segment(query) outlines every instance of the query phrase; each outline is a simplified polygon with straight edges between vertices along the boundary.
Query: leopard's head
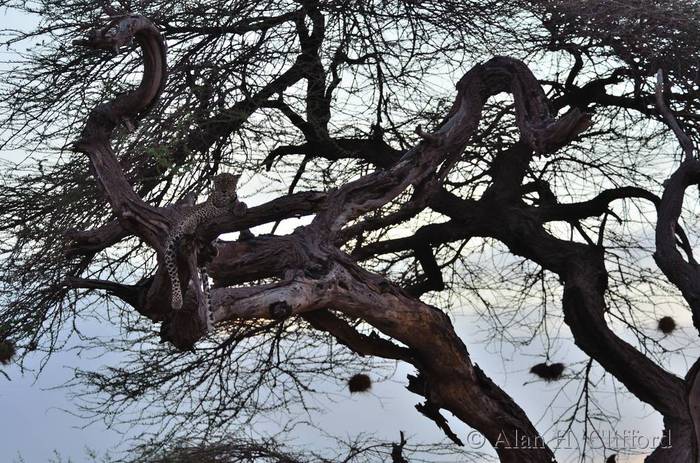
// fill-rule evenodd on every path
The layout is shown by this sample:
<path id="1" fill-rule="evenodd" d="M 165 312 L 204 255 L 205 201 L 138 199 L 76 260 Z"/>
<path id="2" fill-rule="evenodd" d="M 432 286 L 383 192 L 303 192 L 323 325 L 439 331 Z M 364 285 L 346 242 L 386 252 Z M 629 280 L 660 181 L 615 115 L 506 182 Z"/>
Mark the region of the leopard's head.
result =
<path id="1" fill-rule="evenodd" d="M 228 173 L 221 173 L 214 177 L 213 181 L 214 185 L 214 190 L 212 193 L 212 202 L 217 207 L 233 206 L 237 198 L 236 188 L 240 175 L 236 175 Z"/>

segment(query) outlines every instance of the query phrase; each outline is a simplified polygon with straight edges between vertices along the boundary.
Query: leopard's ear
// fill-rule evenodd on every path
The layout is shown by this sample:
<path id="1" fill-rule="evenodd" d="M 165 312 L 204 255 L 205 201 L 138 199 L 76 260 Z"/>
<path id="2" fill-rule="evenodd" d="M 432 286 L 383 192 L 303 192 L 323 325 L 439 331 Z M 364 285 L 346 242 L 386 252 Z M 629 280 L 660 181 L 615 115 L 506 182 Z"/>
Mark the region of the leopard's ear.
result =
<path id="1" fill-rule="evenodd" d="M 192 206 L 195 205 L 196 201 L 196 196 L 193 192 L 189 192 L 182 198 L 178 201 L 175 203 L 178 205 L 188 206 Z"/>

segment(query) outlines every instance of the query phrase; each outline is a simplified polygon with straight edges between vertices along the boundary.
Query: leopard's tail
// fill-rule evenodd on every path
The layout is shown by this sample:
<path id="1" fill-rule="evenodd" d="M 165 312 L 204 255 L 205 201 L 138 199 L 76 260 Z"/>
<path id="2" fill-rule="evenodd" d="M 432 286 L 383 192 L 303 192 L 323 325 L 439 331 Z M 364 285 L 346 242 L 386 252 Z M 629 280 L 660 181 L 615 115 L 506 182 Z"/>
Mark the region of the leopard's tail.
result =
<path id="1" fill-rule="evenodd" d="M 182 292 L 179 279 L 177 264 L 176 240 L 173 238 L 169 238 L 166 247 L 164 258 L 166 269 L 168 273 L 171 285 L 171 305 L 173 309 L 178 310 L 182 308 L 183 302 Z"/>
<path id="2" fill-rule="evenodd" d="M 209 279 L 206 267 L 200 267 L 200 276 L 204 298 L 205 312 L 207 332 L 211 332 L 213 325 L 214 320 L 213 316 L 213 312 L 211 306 L 211 296 L 209 283 Z"/>

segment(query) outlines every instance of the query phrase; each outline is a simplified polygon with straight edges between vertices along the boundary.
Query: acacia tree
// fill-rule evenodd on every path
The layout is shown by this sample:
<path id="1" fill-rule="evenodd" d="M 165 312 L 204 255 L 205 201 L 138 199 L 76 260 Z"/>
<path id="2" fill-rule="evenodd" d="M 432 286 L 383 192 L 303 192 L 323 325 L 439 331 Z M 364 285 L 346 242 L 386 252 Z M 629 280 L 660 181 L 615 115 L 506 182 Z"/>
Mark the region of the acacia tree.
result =
<path id="1" fill-rule="evenodd" d="M 255 413 L 304 399 L 311 375 L 338 375 L 356 360 L 352 354 L 406 362 L 416 368 L 407 388 L 425 399 L 417 408 L 459 443 L 440 410 L 448 411 L 484 435 L 503 462 L 550 462 L 556 457 L 548 445 L 506 447 L 502 442 L 540 436 L 528 415 L 471 360 L 448 315 L 449 309 L 465 301 L 483 309 L 501 335 L 507 336 L 506 314 L 537 308 L 533 334 L 547 335 L 553 320 L 562 315 L 577 345 L 591 360 L 577 376 L 586 394 L 568 419 L 594 425 L 588 403 L 593 362 L 661 415 L 674 445 L 659 445 L 647 461 L 698 461 L 696 366 L 682 378 L 666 370 L 657 359 L 665 347 L 643 332 L 644 322 L 660 301 L 684 298 L 700 330 L 699 281 L 691 241 L 681 227 L 685 191 L 700 180 L 692 142 L 698 137 L 698 6 L 691 1 L 397 1 L 350 0 L 142 2 L 111 7 L 81 0 L 0 3 L 39 16 L 36 30 L 9 33 L 8 44 L 34 41 L 3 84 L 4 147 L 26 150 L 31 157 L 4 173 L 0 209 L 4 237 L 2 337 L 22 353 L 59 348 L 64 325 L 79 316 L 114 307 L 125 332 L 122 346 L 135 361 L 103 372 L 79 372 L 102 398 L 91 410 L 110 415 L 147 398 L 162 405 L 137 418 L 144 421 L 187 422 L 207 436 L 244 412 Z M 267 198 L 240 198 L 210 185 L 236 174 Z M 185 303 L 175 309 L 167 254 L 174 250 Z M 502 252 L 513 256 L 502 266 L 485 267 L 477 257 Z M 204 209 L 207 213 L 171 247 L 172 235 Z M 636 345 L 622 338 L 614 324 L 635 334 Z M 239 199 L 260 203 L 242 213 Z M 308 218 L 291 231 L 285 224 L 298 217 Z M 659 171 L 676 171 L 663 185 Z M 653 243 L 639 229 L 656 230 Z M 658 269 L 643 263 L 652 253 Z M 206 309 L 211 309 L 214 325 L 208 328 Z M 179 408 L 184 398 L 195 404 L 186 410 Z"/>

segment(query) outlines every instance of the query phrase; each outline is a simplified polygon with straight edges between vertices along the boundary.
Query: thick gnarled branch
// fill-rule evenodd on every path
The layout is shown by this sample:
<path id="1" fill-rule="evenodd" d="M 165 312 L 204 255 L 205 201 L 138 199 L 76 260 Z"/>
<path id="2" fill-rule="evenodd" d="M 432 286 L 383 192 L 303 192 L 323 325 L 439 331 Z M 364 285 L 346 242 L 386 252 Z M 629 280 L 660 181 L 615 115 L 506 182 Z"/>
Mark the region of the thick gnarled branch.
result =
<path id="1" fill-rule="evenodd" d="M 505 91 L 512 93 L 515 101 L 516 117 L 523 141 L 536 152 L 543 153 L 554 151 L 589 127 L 590 116 L 574 109 L 556 121 L 549 114 L 546 97 L 539 83 L 525 64 L 518 60 L 504 57 L 496 57 L 484 64 L 475 66 L 457 84 L 458 93 L 454 104 L 445 120 L 435 133 L 427 134 L 418 128 L 418 132 L 424 140 L 418 145 L 407 151 L 399 161 L 390 169 L 363 177 L 340 188 L 329 196 L 325 210 L 318 214 L 312 225 L 322 234 L 335 234 L 346 224 L 366 212 L 381 207 L 393 199 L 410 185 L 417 185 L 431 175 L 442 162 L 460 155 L 478 127 L 484 103 L 492 96 Z"/>
<path id="2" fill-rule="evenodd" d="M 536 431 L 522 410 L 499 388 L 492 383 L 485 390 L 482 375 L 470 361 L 466 348 L 455 332 L 449 319 L 443 312 L 412 297 L 383 278 L 365 271 L 337 251 L 331 251 L 323 257 L 328 266 L 322 276 L 313 277 L 297 274 L 277 283 L 257 287 L 221 288 L 213 292 L 216 320 L 239 319 L 274 319 L 300 315 L 307 316 L 322 329 L 338 335 L 340 341 L 361 352 L 393 358 L 399 357 L 415 365 L 427 379 L 426 399 L 434 411 L 443 408 L 449 410 L 465 422 L 482 432 L 496 448 L 503 462 L 552 462 L 552 454 L 546 447 L 536 450 L 498 448 L 497 443 L 505 435 L 512 437 L 518 435 L 537 436 Z M 408 347 L 411 351 L 392 347 L 380 341 L 363 338 L 335 320 L 313 312 L 330 308 L 353 318 L 361 319 Z M 307 242 L 307 236 L 297 236 L 298 241 Z"/>
<path id="3" fill-rule="evenodd" d="M 155 103 L 163 88 L 167 74 L 165 50 L 165 43 L 159 32 L 149 20 L 139 15 L 129 15 L 113 19 L 106 27 L 92 32 L 87 39 L 77 42 L 77 44 L 93 48 L 115 50 L 135 40 L 141 48 L 143 54 L 144 70 L 141 82 L 136 89 L 118 96 L 112 101 L 98 105 L 90 114 L 79 139 L 75 144 L 75 150 L 86 153 L 90 159 L 93 172 L 121 223 L 131 231 L 137 234 L 158 250 L 162 250 L 162 238 L 168 227 L 169 218 L 156 208 L 148 205 L 136 194 L 128 181 L 111 147 L 111 137 L 118 124 L 123 123 L 129 128 Z"/>

